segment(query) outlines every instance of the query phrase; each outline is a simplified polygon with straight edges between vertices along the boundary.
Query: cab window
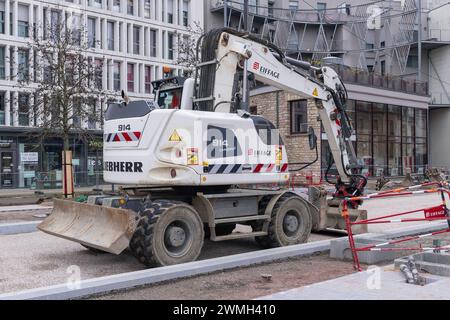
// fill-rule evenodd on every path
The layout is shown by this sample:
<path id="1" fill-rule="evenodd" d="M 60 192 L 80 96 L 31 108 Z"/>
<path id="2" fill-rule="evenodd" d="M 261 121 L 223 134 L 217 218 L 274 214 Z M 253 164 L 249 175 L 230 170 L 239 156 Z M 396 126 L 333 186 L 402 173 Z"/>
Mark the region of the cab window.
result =
<path id="1" fill-rule="evenodd" d="M 182 88 L 178 88 L 176 89 L 164 90 L 159 92 L 157 103 L 158 101 L 158 106 L 162 109 L 180 109 L 181 103 L 182 92 Z"/>

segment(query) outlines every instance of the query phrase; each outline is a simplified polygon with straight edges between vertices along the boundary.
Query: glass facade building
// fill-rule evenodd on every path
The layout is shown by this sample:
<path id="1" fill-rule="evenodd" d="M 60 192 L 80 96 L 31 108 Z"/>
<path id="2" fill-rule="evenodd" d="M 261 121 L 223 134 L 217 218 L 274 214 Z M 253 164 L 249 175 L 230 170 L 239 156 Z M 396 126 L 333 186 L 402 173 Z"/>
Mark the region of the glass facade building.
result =
<path id="1" fill-rule="evenodd" d="M 348 100 L 347 105 L 347 112 L 351 119 L 355 133 L 352 138 L 357 156 L 363 161 L 364 166 L 363 173 L 372 177 L 404 175 L 409 172 L 414 173 L 424 173 L 428 162 L 427 129 L 427 121 L 428 113 L 427 109 L 423 109 L 362 101 Z M 325 138 L 322 145 L 322 170 L 326 169 L 328 165 L 329 153 L 328 143 Z"/>
<path id="2" fill-rule="evenodd" d="M 39 189 L 50 189 L 62 187 L 62 156 L 61 152 L 63 145 L 61 138 L 47 138 L 40 143 L 38 138 L 33 135 L 18 134 L 11 133 L 7 135 L 0 135 L 0 188 L 9 188 L 13 187 Z M 70 138 L 71 150 L 73 151 L 74 181 L 75 186 L 95 185 L 96 182 L 102 183 L 102 153 L 97 146 L 92 146 L 88 143 L 74 136 Z M 101 142 L 101 134 L 97 137 Z"/>

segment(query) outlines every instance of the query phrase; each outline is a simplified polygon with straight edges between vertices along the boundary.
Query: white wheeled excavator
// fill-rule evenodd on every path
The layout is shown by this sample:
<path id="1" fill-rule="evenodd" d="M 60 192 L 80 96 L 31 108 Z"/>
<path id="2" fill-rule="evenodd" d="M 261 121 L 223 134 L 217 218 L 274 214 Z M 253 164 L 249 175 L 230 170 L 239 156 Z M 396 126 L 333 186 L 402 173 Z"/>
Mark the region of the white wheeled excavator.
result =
<path id="1" fill-rule="evenodd" d="M 146 266 L 163 266 L 192 261 L 199 256 L 206 235 L 212 242 L 253 236 L 264 249 L 306 242 L 312 230 L 344 227 L 339 208 L 343 197 L 361 195 L 367 180 L 358 173 L 360 169 L 350 141 L 352 129 L 345 111 L 346 90 L 338 75 L 329 67 L 314 67 L 305 62 L 287 58 L 273 45 L 231 29 L 215 29 L 202 36 L 196 49 L 202 60 L 197 66 L 194 78 L 185 79 L 177 77 L 164 79 L 153 83 L 156 89 L 154 101 L 136 101 L 111 104 L 106 111 L 104 129 L 104 178 L 106 182 L 130 186 L 121 190 L 118 194 L 105 194 L 89 196 L 86 204 L 68 200 L 55 200 L 52 214 L 39 225 L 39 229 L 47 233 L 81 243 L 86 248 L 118 254 L 128 248 Z M 283 184 L 290 178 L 288 157 L 284 144 L 273 124 L 263 117 L 250 115 L 242 106 L 244 68 L 258 81 L 316 101 L 320 116 L 339 175 L 334 194 L 329 198 L 321 189 L 312 189 L 308 200 L 289 190 L 278 188 L 259 187 L 268 184 Z M 353 221 L 364 215 L 357 202 L 350 204 L 350 216 Z M 237 224 L 249 225 L 253 230 L 248 233 L 231 233 Z"/>

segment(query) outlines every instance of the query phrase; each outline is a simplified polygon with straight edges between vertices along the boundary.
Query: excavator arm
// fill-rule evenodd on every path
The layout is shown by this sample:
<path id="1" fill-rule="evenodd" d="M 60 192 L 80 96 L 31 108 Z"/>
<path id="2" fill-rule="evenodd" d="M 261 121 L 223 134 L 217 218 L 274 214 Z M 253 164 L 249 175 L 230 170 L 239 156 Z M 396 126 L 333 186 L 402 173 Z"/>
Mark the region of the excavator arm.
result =
<path id="1" fill-rule="evenodd" d="M 202 61 L 199 65 L 196 77 L 200 77 L 199 86 L 194 98 L 194 104 L 198 110 L 226 112 L 232 112 L 240 108 L 242 96 L 242 81 L 244 70 L 254 75 L 256 80 L 302 97 L 315 100 L 318 108 L 319 116 L 324 128 L 339 176 L 336 186 L 337 190 L 336 194 L 343 196 L 361 194 L 366 184 L 366 178 L 358 173 L 360 169 L 350 138 L 353 130 L 349 119 L 345 111 L 345 103 L 347 96 L 345 87 L 337 73 L 330 67 L 316 68 L 305 62 L 287 58 L 283 54 L 277 47 L 246 34 L 227 28 L 214 30 L 205 35 L 202 41 Z"/>

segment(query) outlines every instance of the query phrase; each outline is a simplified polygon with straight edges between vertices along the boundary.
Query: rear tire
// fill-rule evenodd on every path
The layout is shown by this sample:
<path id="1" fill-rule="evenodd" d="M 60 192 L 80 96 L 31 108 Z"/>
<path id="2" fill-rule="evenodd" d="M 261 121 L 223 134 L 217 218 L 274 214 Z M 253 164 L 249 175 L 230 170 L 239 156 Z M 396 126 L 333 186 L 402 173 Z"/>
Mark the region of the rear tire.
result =
<path id="1" fill-rule="evenodd" d="M 264 236 L 255 237 L 256 242 L 263 248 L 272 248 L 297 244 L 306 242 L 311 232 L 312 226 L 312 218 L 309 209 L 302 199 L 298 196 L 292 193 L 286 193 L 278 199 L 271 213 L 271 220 L 268 229 L 268 235 Z"/>
<path id="2" fill-rule="evenodd" d="M 204 235 L 203 224 L 198 214 L 194 208 L 185 203 L 177 201 L 161 200 L 153 201 L 149 208 L 142 213 L 136 229 L 130 242 L 130 250 L 137 259 L 147 266 L 165 266 L 188 262 L 196 260 L 200 253 L 203 246 Z"/>

